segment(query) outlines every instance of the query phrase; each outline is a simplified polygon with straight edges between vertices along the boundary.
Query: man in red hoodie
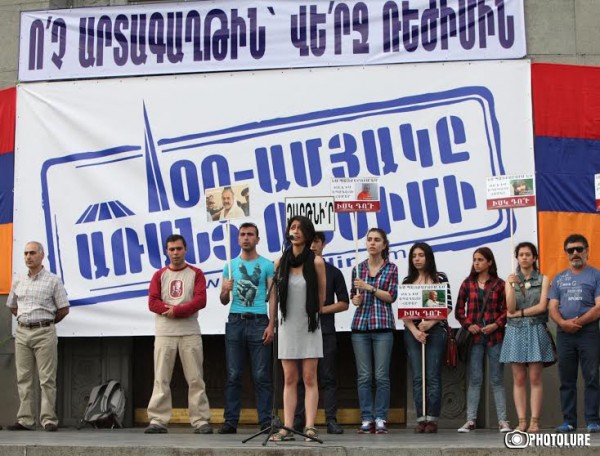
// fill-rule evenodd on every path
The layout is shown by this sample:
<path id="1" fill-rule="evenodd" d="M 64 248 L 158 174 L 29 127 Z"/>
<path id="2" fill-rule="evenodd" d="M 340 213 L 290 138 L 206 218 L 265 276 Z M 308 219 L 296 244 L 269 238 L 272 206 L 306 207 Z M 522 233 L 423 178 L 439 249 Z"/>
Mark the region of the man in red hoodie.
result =
<path id="1" fill-rule="evenodd" d="M 148 434 L 160 434 L 168 432 L 167 427 L 172 415 L 172 403 L 170 385 L 174 365 L 178 352 L 188 384 L 188 409 L 191 424 L 196 434 L 213 434 L 213 429 L 209 423 L 210 411 L 203 378 L 203 349 L 198 317 L 198 311 L 206 306 L 206 282 L 203 272 L 185 262 L 187 248 L 185 240 L 181 235 L 170 235 L 166 241 L 166 252 L 170 260 L 170 264 L 156 272 L 152 278 L 149 289 L 149 310 L 155 313 L 154 378 L 153 392 L 147 410 L 150 423 L 144 432 Z"/>

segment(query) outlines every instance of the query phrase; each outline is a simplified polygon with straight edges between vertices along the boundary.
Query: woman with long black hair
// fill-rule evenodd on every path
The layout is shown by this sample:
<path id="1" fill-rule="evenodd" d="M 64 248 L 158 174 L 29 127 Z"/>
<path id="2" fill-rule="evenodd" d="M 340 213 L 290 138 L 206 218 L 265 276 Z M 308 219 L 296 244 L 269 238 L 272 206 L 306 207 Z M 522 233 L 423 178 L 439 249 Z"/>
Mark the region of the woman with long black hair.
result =
<path id="1" fill-rule="evenodd" d="M 469 355 L 468 367 L 469 379 L 467 398 L 467 421 L 457 432 L 465 433 L 474 430 L 476 426 L 476 420 L 481 388 L 483 381 L 484 357 L 487 351 L 490 379 L 498 421 L 499 431 L 503 433 L 511 431 L 510 426 L 507 420 L 505 390 L 503 380 L 503 366 L 500 362 L 500 357 L 507 315 L 505 288 L 505 282 L 498 277 L 497 267 L 493 253 L 488 247 L 480 247 L 474 251 L 471 272 L 461 285 L 457 301 L 455 314 L 459 323 L 472 334 L 473 342 Z"/>
<path id="2" fill-rule="evenodd" d="M 284 414 L 284 426 L 292 429 L 294 422 L 294 415 L 297 403 L 297 386 L 299 375 L 298 361 L 302 362 L 302 373 L 305 389 L 306 426 L 304 433 L 312 437 L 319 437 L 314 424 L 318 405 L 318 395 L 317 372 L 318 359 L 323 357 L 323 346 L 319 318 L 325 298 L 325 288 L 326 280 L 324 259 L 314 255 L 310 249 L 315 233 L 314 225 L 307 217 L 295 216 L 288 221 L 286 235 L 291 243 L 275 265 L 276 269 L 277 296 L 279 301 L 278 358 L 281 359 L 284 373 L 284 390 L 283 394 Z M 292 440 L 295 438 L 283 429 L 270 438 L 276 441 Z"/>
<path id="3" fill-rule="evenodd" d="M 416 433 L 437 433 L 441 406 L 442 382 L 442 367 L 446 345 L 448 320 L 411 320 L 405 319 L 404 340 L 412 372 L 413 394 L 417 416 Z M 413 245 L 409 251 L 408 276 L 404 278 L 403 284 L 431 284 L 448 283 L 448 277 L 442 272 L 438 272 L 432 248 L 426 243 L 421 242 Z M 422 346 L 425 347 L 426 404 L 426 416 L 423 412 Z M 452 310 L 452 302 L 449 285 L 447 291 L 448 313 Z"/>

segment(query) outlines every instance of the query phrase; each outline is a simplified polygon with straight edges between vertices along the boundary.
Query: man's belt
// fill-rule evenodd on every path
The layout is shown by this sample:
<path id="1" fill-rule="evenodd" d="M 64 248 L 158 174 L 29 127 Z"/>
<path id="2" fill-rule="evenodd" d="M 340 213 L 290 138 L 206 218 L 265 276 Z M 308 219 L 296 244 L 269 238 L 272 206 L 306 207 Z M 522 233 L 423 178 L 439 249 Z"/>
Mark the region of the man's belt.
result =
<path id="1" fill-rule="evenodd" d="M 31 329 L 38 328 L 47 327 L 53 324 L 55 322 L 52 320 L 45 320 L 47 321 L 42 321 L 30 323 L 23 323 L 19 321 L 18 320 L 18 325 L 21 327 Z"/>
<path id="2" fill-rule="evenodd" d="M 246 313 L 230 313 L 230 317 L 231 316 L 241 319 L 253 320 L 254 319 L 268 319 L 268 317 L 266 314 Z"/>

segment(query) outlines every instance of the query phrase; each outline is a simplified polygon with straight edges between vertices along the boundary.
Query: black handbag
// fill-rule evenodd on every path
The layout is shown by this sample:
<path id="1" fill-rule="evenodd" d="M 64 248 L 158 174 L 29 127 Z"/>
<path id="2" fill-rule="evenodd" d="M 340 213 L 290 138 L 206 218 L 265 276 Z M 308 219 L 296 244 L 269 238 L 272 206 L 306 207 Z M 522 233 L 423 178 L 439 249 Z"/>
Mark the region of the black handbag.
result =
<path id="1" fill-rule="evenodd" d="M 460 327 L 457 332 L 455 337 L 458 354 L 459 359 L 464 362 L 466 362 L 473 342 L 473 336 L 465 327 Z"/>

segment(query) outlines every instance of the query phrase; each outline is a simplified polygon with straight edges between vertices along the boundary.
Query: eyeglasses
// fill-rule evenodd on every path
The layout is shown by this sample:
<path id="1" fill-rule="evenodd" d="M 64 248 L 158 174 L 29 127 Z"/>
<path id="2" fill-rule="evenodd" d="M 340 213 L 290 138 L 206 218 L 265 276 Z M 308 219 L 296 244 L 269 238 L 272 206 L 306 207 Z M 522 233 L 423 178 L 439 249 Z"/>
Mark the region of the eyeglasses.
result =
<path id="1" fill-rule="evenodd" d="M 572 255 L 575 252 L 582 253 L 586 248 L 582 246 L 576 246 L 578 247 L 574 247 L 566 248 L 565 250 L 568 254 Z"/>

